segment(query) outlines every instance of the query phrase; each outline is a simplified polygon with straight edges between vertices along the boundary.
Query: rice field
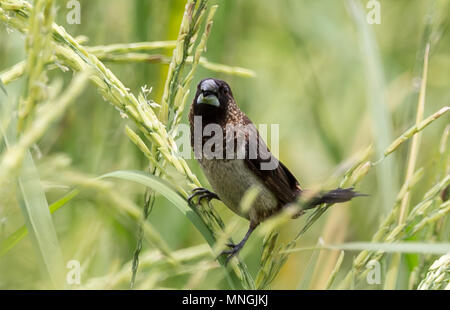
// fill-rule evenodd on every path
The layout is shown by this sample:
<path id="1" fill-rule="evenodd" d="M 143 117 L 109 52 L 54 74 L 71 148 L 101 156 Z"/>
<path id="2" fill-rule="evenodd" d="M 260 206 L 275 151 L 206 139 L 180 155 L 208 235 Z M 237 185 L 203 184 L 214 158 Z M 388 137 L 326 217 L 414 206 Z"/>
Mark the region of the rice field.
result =
<path id="1" fill-rule="evenodd" d="M 450 95 L 450 1 L 440 0 L 344 0 L 340 1 L 198 0 L 0 0 L 0 289 L 368 289 L 450 289 L 449 171 Z M 314 192 L 341 187 L 352 187 L 368 195 L 343 204 L 318 206 L 296 220 L 290 219 L 303 205 L 303 200 L 261 224 L 238 256 L 226 264 L 225 257 L 219 255 L 229 241 L 241 240 L 249 224 L 218 201 L 189 205 L 187 199 L 195 187 L 210 187 L 198 163 L 178 146 L 198 82 L 208 76 L 228 81 L 239 106 L 257 124 L 279 124 L 279 157 L 300 181 L 301 186 Z M 251 208 L 253 192 L 249 191 L 242 201 L 242 208 Z"/>

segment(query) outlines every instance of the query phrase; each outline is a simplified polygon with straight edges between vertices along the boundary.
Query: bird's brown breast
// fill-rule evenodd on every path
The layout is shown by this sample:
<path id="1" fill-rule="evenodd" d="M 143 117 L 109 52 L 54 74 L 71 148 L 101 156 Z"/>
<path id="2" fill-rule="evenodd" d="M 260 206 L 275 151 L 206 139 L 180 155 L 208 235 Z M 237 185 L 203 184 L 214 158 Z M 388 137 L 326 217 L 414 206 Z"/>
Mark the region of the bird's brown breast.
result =
<path id="1" fill-rule="evenodd" d="M 201 159 L 199 161 L 208 180 L 214 191 L 228 208 L 237 214 L 248 219 L 254 223 L 258 223 L 274 213 L 279 209 L 279 204 L 276 198 L 270 191 L 246 165 L 242 159 Z M 252 186 L 256 186 L 259 191 L 258 196 L 253 203 L 249 213 L 244 213 L 241 209 L 241 201 L 245 194 Z"/>

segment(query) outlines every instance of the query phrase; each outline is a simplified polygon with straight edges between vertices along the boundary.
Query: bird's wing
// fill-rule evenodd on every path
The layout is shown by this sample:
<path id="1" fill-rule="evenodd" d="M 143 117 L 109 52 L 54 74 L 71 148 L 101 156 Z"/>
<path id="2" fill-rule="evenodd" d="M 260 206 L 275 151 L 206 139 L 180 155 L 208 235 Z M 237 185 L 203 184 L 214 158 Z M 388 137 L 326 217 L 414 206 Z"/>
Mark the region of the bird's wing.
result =
<path id="1" fill-rule="evenodd" d="M 294 202 L 298 196 L 301 190 L 298 182 L 294 175 L 272 154 L 263 140 L 260 136 L 258 131 L 248 118 L 246 120 L 247 128 L 250 128 L 249 135 L 255 134 L 257 143 L 252 142 L 251 138 L 246 140 L 246 155 L 244 160 L 247 167 L 260 178 L 260 179 L 274 195 L 283 205 L 285 204 Z M 271 163 L 269 166 L 275 169 L 264 169 L 264 163 L 266 166 Z M 255 147 L 258 148 L 255 153 Z M 249 156 L 251 155 L 255 155 L 256 152 L 256 156 Z"/>

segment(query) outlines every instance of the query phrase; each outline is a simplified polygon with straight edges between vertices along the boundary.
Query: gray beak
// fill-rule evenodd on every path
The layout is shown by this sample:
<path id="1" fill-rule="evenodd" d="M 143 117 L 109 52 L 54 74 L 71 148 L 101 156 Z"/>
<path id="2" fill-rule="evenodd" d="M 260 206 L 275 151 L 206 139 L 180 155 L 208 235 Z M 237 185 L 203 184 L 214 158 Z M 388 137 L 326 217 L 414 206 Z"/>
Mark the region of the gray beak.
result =
<path id="1" fill-rule="evenodd" d="M 219 88 L 215 81 L 212 79 L 204 79 L 200 85 L 200 88 L 201 92 L 197 99 L 197 104 L 206 104 L 218 107 L 220 106 L 220 103 L 216 95 L 214 95 L 218 93 Z"/>
<path id="2" fill-rule="evenodd" d="M 221 106 L 220 105 L 220 103 L 218 99 L 215 95 L 211 94 L 206 96 L 203 95 L 201 92 L 197 99 L 197 104 L 207 104 L 217 107 Z"/>

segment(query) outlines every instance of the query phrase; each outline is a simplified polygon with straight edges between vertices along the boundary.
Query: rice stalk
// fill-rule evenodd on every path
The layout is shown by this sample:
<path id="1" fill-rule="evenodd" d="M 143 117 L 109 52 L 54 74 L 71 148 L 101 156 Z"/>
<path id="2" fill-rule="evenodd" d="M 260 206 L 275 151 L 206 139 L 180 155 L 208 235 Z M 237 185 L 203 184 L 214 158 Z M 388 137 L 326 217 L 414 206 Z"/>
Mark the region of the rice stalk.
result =
<path id="1" fill-rule="evenodd" d="M 4 185 L 4 182 L 10 179 L 19 168 L 22 161 L 25 156 L 28 149 L 42 137 L 51 124 L 61 116 L 68 107 L 80 95 L 84 88 L 87 77 L 84 73 L 76 76 L 66 92 L 52 102 L 47 103 L 41 107 L 37 114 L 35 119 L 28 129 L 24 131 L 17 142 L 9 147 L 7 151 L 3 153 L 0 159 L 0 186 Z"/>
<path id="2" fill-rule="evenodd" d="M 329 277 L 329 278 L 325 287 L 325 289 L 330 289 L 332 286 L 339 271 L 341 267 L 345 255 L 345 251 L 341 251 L 339 256 L 337 260 L 334 268 L 332 272 Z"/>
<path id="3" fill-rule="evenodd" d="M 418 227 L 416 223 L 421 216 L 426 224 L 434 223 L 445 216 L 449 214 L 448 203 L 439 204 L 437 208 L 431 208 L 439 197 L 439 193 L 449 185 L 450 177 L 448 176 L 432 187 L 424 196 L 424 199 L 412 208 L 411 214 L 404 224 L 398 226 L 397 221 L 399 209 L 403 196 L 408 191 L 405 189 L 413 184 L 405 184 L 402 190 L 397 197 L 397 202 L 390 214 L 385 219 L 381 224 L 377 231 L 373 236 L 371 242 L 385 242 L 392 243 L 401 240 L 405 240 L 416 234 L 425 228 L 422 221 Z M 347 276 L 341 284 L 340 288 L 349 288 L 351 281 L 351 274 L 357 275 L 357 279 L 363 279 L 369 270 L 363 270 L 368 262 L 373 260 L 378 261 L 382 259 L 386 253 L 382 251 L 375 252 L 364 250 L 357 255 L 353 262 L 352 272 L 347 274 Z M 424 214 L 419 217 L 416 210 L 425 209 Z M 416 183 L 421 172 L 415 174 Z"/>
<path id="4" fill-rule="evenodd" d="M 417 288 L 419 290 L 441 290 L 445 289 L 446 290 L 450 289 L 450 253 L 442 256 L 433 263 L 430 267 L 426 277 L 422 280 Z"/>
<path id="5" fill-rule="evenodd" d="M 188 89 L 181 87 L 190 75 L 188 66 L 198 59 L 198 65 L 202 65 L 203 55 L 196 59 L 197 51 L 204 51 L 199 45 L 203 36 L 200 30 L 185 62 L 185 70 L 180 70 L 180 74 L 170 95 L 172 104 L 167 106 L 168 113 L 167 122 L 161 122 L 158 110 L 162 105 L 140 96 L 135 97 L 108 72 L 107 67 L 102 67 L 102 61 L 129 62 L 150 61 L 162 63 L 172 63 L 173 59 L 152 54 L 144 50 L 140 51 L 138 46 L 134 46 L 135 50 L 119 50 L 127 46 L 122 46 L 101 55 L 102 50 L 93 51 L 88 47 L 81 46 L 82 38 L 74 38 L 72 43 L 71 37 L 56 25 L 55 35 L 51 43 L 56 53 L 44 70 L 50 70 L 57 68 L 83 71 L 88 68 L 94 69 L 90 76 L 93 82 L 107 100 L 117 107 L 121 116 L 132 121 L 133 125 L 126 126 L 126 134 L 144 155 L 149 162 L 149 172 L 161 178 L 170 179 L 168 169 L 173 167 L 187 179 L 186 184 L 174 184 L 175 191 L 185 197 L 195 182 L 195 176 L 189 176 L 190 171 L 185 162 L 177 159 L 177 151 L 172 142 L 177 132 L 176 128 L 184 108 Z M 448 213 L 448 203 L 442 198 L 448 185 L 446 177 L 449 169 L 442 169 L 444 176 L 439 173 L 438 181 L 423 198 L 420 202 L 410 208 L 412 212 L 406 212 L 405 225 L 398 225 L 402 202 L 424 173 L 424 168 L 414 169 L 397 194 L 397 199 L 386 207 L 392 207 L 392 212 L 387 216 L 374 237 L 379 241 L 371 244 L 375 246 L 392 242 L 391 249 L 400 248 L 398 241 L 410 238 L 437 237 L 437 233 L 442 232 L 441 224 Z M 414 126 L 388 147 L 387 153 L 379 154 L 379 140 L 375 145 L 378 161 L 373 162 L 371 156 L 362 156 L 360 152 L 356 157 L 343 163 L 333 177 L 328 182 L 339 183 L 343 186 L 357 184 L 365 179 L 366 175 L 389 155 L 398 150 L 400 145 L 417 134 L 433 121 L 447 113 L 449 107 L 443 107 L 435 114 Z M 300 201 L 299 206 L 287 208 L 286 213 L 268 223 L 265 229 L 261 228 L 268 238 L 264 243 L 262 262 L 262 267 L 257 279 L 257 287 L 267 287 L 276 275 L 286 259 L 292 244 L 276 246 L 276 230 L 297 207 L 302 209 Z M 28 25 L 27 18 L 30 6 L 25 2 L 9 0 L 0 2 L 0 19 L 26 33 Z M 220 238 L 224 225 L 210 205 L 205 203 L 194 210 L 208 227 L 213 227 L 215 238 Z M 173 274 L 194 271 L 205 272 L 210 266 L 205 264 L 204 269 L 200 266 L 190 266 L 186 269 L 180 268 L 173 272 L 149 273 L 148 281 L 139 282 L 139 288 L 152 287 Z M 5 84 L 21 76 L 25 69 L 25 61 L 0 75 L 1 81 L 7 80 Z M 300 232 L 300 237 L 330 206 L 322 206 L 316 210 L 306 211 L 310 215 L 305 226 Z M 385 247 L 360 247 L 380 261 L 388 251 Z M 355 287 L 362 273 L 362 269 L 352 268 L 349 273 L 348 287 Z M 376 72 L 372 71 L 372 81 L 377 85 Z M 240 277 L 244 269 L 240 267 L 235 273 Z M 133 211 L 136 218 L 143 218 L 138 212 Z M 225 228 L 227 234 L 234 223 L 232 223 Z M 337 274 L 341 265 L 337 264 L 335 270 Z M 101 195 L 108 195 L 110 191 L 103 191 Z M 418 269 L 428 267 L 428 262 Z M 202 19 L 207 20 L 207 12 Z M 135 266 L 129 265 L 135 271 Z M 135 206 L 133 210 L 140 210 Z M 146 213 L 144 206 L 144 219 Z"/>
<path id="6" fill-rule="evenodd" d="M 406 180 L 399 192 L 395 201 L 394 206 L 391 211 L 382 222 L 378 230 L 372 238 L 372 242 L 388 241 L 391 242 L 407 237 L 404 231 L 405 225 L 411 225 L 415 218 L 410 219 L 403 225 L 398 226 L 392 231 L 390 231 L 398 215 L 401 202 L 406 194 L 420 179 L 423 175 L 423 169 L 419 169 L 410 178 Z M 288 258 L 290 250 L 294 248 L 297 241 L 332 205 L 325 205 L 315 208 L 307 218 L 306 222 L 295 238 L 285 246 L 280 246 L 277 251 L 271 250 L 273 256 L 280 256 L 280 259 L 271 266 L 264 262 L 263 266 L 266 266 L 266 272 L 262 267 L 259 275 L 260 281 L 256 281 L 265 286 L 256 286 L 260 288 L 269 285 Z M 382 158 L 375 162 L 369 160 L 372 154 L 372 147 L 368 148 L 358 153 L 352 161 L 352 165 L 345 172 L 339 186 L 342 187 L 353 187 L 363 179 L 371 169 L 380 163 L 385 157 Z M 302 199 L 297 205 L 285 209 L 277 215 L 267 220 L 261 225 L 260 232 L 270 235 L 275 229 L 292 218 L 292 215 L 303 209 L 307 205 L 308 197 L 301 197 Z M 362 251 L 356 258 L 354 262 L 352 271 L 348 274 L 341 287 L 349 287 L 354 276 L 356 276 L 374 255 L 368 251 Z M 448 111 L 447 106 L 432 115 L 418 125 L 414 126 L 401 135 L 403 142 L 413 137 L 423 129 Z M 430 201 L 436 199 L 438 195 L 448 184 L 448 178 L 445 178 L 433 187 L 429 191 L 425 196 L 425 200 Z M 423 221 L 427 223 L 434 222 L 449 213 L 445 206 L 440 212 Z M 377 252 L 374 257 L 378 260 L 382 258 L 385 253 Z M 393 142 L 396 146 L 394 150 L 399 146 L 398 142 Z M 358 279 L 362 278 L 365 274 L 359 274 Z M 417 233 L 423 226 L 413 232 Z M 416 206 L 412 210 L 420 207 Z M 309 194 L 313 196 L 314 192 Z M 264 247 L 268 246 L 267 242 Z"/>
<path id="7" fill-rule="evenodd" d="M 323 249 L 336 250 L 358 251 L 362 250 L 375 251 L 391 253 L 399 252 L 406 253 L 417 253 L 440 254 L 446 254 L 450 249 L 450 243 L 446 242 L 429 244 L 431 243 L 413 242 L 397 242 L 393 243 L 387 242 L 388 243 L 383 242 L 379 243 L 375 242 L 347 242 L 349 243 L 335 244 L 322 244 L 310 247 L 294 248 L 283 252 L 288 253 L 299 252 L 301 251 Z"/>
<path id="8" fill-rule="evenodd" d="M 423 72 L 416 115 L 416 126 L 422 123 L 425 106 L 426 87 L 427 81 L 428 67 L 430 47 L 429 42 L 425 48 L 424 63 L 422 72 Z M 420 133 L 412 137 L 412 142 L 410 147 L 408 163 L 405 178 L 407 182 L 413 175 L 417 160 L 420 145 L 421 135 Z M 391 289 L 395 288 L 398 276 L 401 257 L 399 253 L 393 255 L 391 265 L 388 271 L 385 286 L 387 289 Z M 401 225 L 405 222 L 408 212 L 410 197 L 410 192 L 408 190 L 403 196 L 400 207 L 398 218 L 398 224 Z"/>
<path id="9" fill-rule="evenodd" d="M 188 0 L 186 6 L 180 28 L 179 34 L 177 40 L 176 47 L 173 51 L 173 54 L 171 62 L 169 66 L 168 77 L 167 77 L 162 98 L 161 107 L 159 114 L 159 119 L 164 123 L 169 123 L 169 109 L 174 107 L 174 103 L 173 101 L 179 88 L 179 77 L 185 65 L 187 57 L 194 47 L 198 34 L 198 30 L 200 26 L 207 7 L 207 0 L 200 0 L 198 4 L 192 0 Z"/>
<path id="10" fill-rule="evenodd" d="M 117 288 L 126 283 L 129 278 L 129 271 L 131 268 L 132 260 L 122 266 L 120 270 L 108 274 L 108 275 L 101 277 L 89 279 L 83 287 L 86 289 L 110 289 Z M 187 263 L 197 260 L 203 257 L 210 257 L 211 253 L 209 248 L 206 244 L 178 250 L 172 252 L 172 259 L 179 265 Z M 142 254 L 140 260 L 141 269 L 146 269 L 153 268 L 155 273 L 158 273 L 158 269 L 167 265 L 172 266 L 171 262 L 164 256 L 162 255 L 160 251 L 150 250 Z"/>
<path id="11" fill-rule="evenodd" d="M 141 42 L 121 44 L 100 45 L 91 47 L 87 46 L 86 49 L 91 53 L 95 54 L 98 58 L 104 57 L 109 54 L 123 54 L 139 52 L 145 52 L 152 51 L 156 49 L 172 49 L 176 47 L 176 41 L 154 41 L 150 42 Z"/>
<path id="12" fill-rule="evenodd" d="M 122 195 L 113 188 L 111 183 L 102 179 L 96 178 L 74 171 L 63 171 L 58 176 L 62 182 L 68 183 L 80 189 L 86 189 L 93 190 L 109 203 L 109 205 L 117 211 L 115 215 L 126 215 L 134 220 L 139 220 L 142 214 L 140 208 L 133 201 Z M 165 256 L 171 259 L 172 252 L 169 246 L 157 230 L 148 222 L 143 222 L 143 236 Z"/>
<path id="13" fill-rule="evenodd" d="M 45 85 L 47 81 L 44 68 L 45 64 L 50 58 L 52 53 L 50 48 L 51 34 L 51 29 L 54 18 L 55 12 L 53 5 L 53 0 L 36 0 L 35 5 L 30 15 L 28 31 L 26 41 L 27 59 L 25 71 L 27 75 L 27 86 L 25 90 L 25 98 L 21 99 L 19 104 L 18 125 L 19 131 L 23 131 L 29 118 L 31 117 L 37 103 L 45 97 Z"/>
<path id="14" fill-rule="evenodd" d="M 444 115 L 450 110 L 450 106 L 445 106 L 440 109 L 436 112 L 425 119 L 418 124 L 415 125 L 410 128 L 401 135 L 388 146 L 384 152 L 383 157 L 375 163 L 377 164 L 383 159 L 394 152 L 402 144 L 420 132 L 430 124 Z"/>
<path id="15" fill-rule="evenodd" d="M 92 55 L 61 27 L 55 24 L 53 26 L 53 38 L 52 45 L 58 60 L 66 66 L 75 71 L 90 71 L 90 79 L 100 91 L 104 98 L 113 104 L 121 113 L 133 121 L 149 142 L 155 146 L 165 160 L 173 166 L 180 173 L 186 176 L 190 183 L 190 188 L 200 187 L 201 185 L 197 178 L 191 171 L 184 160 L 175 153 L 176 145 L 173 139 L 167 132 L 164 125 L 159 121 L 156 115 L 146 102 L 139 101 L 114 75 L 114 74 L 101 63 L 96 56 Z M 8 25 L 22 32 L 27 32 L 26 22 L 31 8 L 29 3 L 18 0 L 8 0 L 7 3 L 2 2 L 0 9 L 0 19 Z M 249 273 L 242 269 L 245 266 L 240 262 L 237 268 L 230 269 L 234 272 L 240 269 L 241 274 L 238 278 L 245 278 L 248 283 L 248 277 Z M 11 14 L 7 10 L 13 9 L 16 14 Z M 219 260 L 223 265 L 225 261 L 222 256 Z M 188 193 L 183 193 L 186 198 Z"/>
<path id="16" fill-rule="evenodd" d="M 392 139 L 392 124 L 387 110 L 386 101 L 386 85 L 380 53 L 373 29 L 366 21 L 366 13 L 359 1 L 355 0 L 347 0 L 346 3 L 350 14 L 355 22 L 358 35 L 358 40 L 363 54 L 362 59 L 364 65 L 366 69 L 367 89 L 367 98 L 373 130 L 373 137 L 377 156 L 381 157 L 384 149 Z M 388 208 L 392 203 L 395 198 L 395 192 L 398 190 L 396 165 L 396 158 L 390 158 L 383 162 L 382 166 L 377 169 L 377 181 L 382 197 L 382 207 L 385 208 L 383 214 L 389 213 Z"/>
<path id="17" fill-rule="evenodd" d="M 5 189 L 5 185 L 18 176 L 18 184 L 21 192 L 20 203 L 21 210 L 26 222 L 27 229 L 30 233 L 33 245 L 39 255 L 45 274 L 49 275 L 53 287 L 61 287 L 63 283 L 63 272 L 64 264 L 55 229 L 51 217 L 48 204 L 32 157 L 28 149 L 41 138 L 53 122 L 57 120 L 80 94 L 84 88 L 88 77 L 84 74 L 78 74 L 73 80 L 67 90 L 57 98 L 52 98 L 37 111 L 35 119 L 23 133 L 17 137 L 16 117 L 12 118 L 7 127 L 2 122 L 0 130 L 4 135 L 7 148 L 0 158 L 0 188 Z M 11 239 L 13 245 L 24 235 L 23 231 Z"/>
<path id="18" fill-rule="evenodd" d="M 173 116 L 168 119 L 163 118 L 162 122 L 170 135 L 175 136 L 178 123 L 179 123 L 186 101 L 191 81 L 210 33 L 213 19 L 217 6 L 212 6 L 205 22 L 205 29 L 197 46 L 194 50 L 195 41 L 198 36 L 201 23 L 207 8 L 206 5 L 207 1 L 200 2 L 196 8 L 195 2 L 188 1 L 177 41 L 177 46 L 174 51 L 166 82 L 165 92 L 163 95 L 163 102 L 160 106 L 160 114 L 165 110 L 173 112 Z M 203 215 L 208 226 L 214 231 L 213 227 L 223 228 L 223 224 L 216 212 L 209 205 L 204 203 L 200 214 Z M 184 78 L 181 74 L 186 64 L 187 56 L 193 52 L 193 56 L 192 68 Z M 158 165 L 161 160 L 160 155 L 160 149 L 156 149 L 154 157 Z M 144 221 L 149 213 L 146 209 L 148 204 L 144 206 Z M 249 276 L 248 271 L 244 270 L 242 273 L 246 280 Z M 138 100 L 147 102 L 145 96 L 140 96 Z M 175 98 L 169 102 L 164 102 L 165 98 L 171 98 Z M 138 259 L 138 254 L 139 248 L 134 255 Z M 239 263 L 242 269 L 246 268 L 243 264 Z M 136 267 L 133 272 L 132 279 L 134 279 Z M 160 165 L 165 166 L 165 161 L 162 161 Z M 155 170 L 157 176 L 159 176 L 159 170 Z M 185 162 L 181 163 L 188 169 Z M 219 259 L 224 263 L 224 257 Z M 150 194 L 146 191 L 146 198 Z M 251 284 L 251 280 L 244 281 Z M 181 190 L 182 193 L 186 195 L 185 191 Z M 172 85 L 178 85 L 176 89 Z M 172 149 L 176 146 L 172 144 Z M 138 248 L 140 242 L 138 238 Z M 137 266 L 137 261 L 133 266 Z"/>
<path id="19" fill-rule="evenodd" d="M 133 46 L 136 44 L 146 46 L 157 46 L 156 43 L 169 43 L 172 41 L 156 41 L 154 42 L 148 42 L 125 44 L 116 44 L 101 46 L 87 47 L 88 51 L 98 57 L 99 60 L 104 62 L 121 63 L 140 63 L 142 62 L 152 64 L 169 64 L 171 59 L 163 55 L 155 54 L 137 53 L 133 52 L 121 53 L 120 50 L 132 50 L 138 48 Z M 252 70 L 237 66 L 231 66 L 210 61 L 204 57 L 200 57 L 199 61 L 199 65 L 214 72 L 250 78 L 256 76 L 256 73 Z M 4 70 L 0 73 L 0 83 L 7 85 L 24 75 L 26 66 L 26 60 L 19 62 L 8 69 Z M 51 57 L 49 61 L 46 64 L 47 70 L 57 68 L 65 72 L 66 68 L 59 64 L 55 57 Z M 186 60 L 187 64 L 193 64 L 193 56 L 188 56 Z M 81 44 L 79 38 L 75 39 Z M 173 45 L 167 44 L 167 48 Z M 143 46 L 141 49 L 145 49 Z"/>
<path id="20" fill-rule="evenodd" d="M 4 256 L 7 253 L 18 243 L 24 238 L 28 235 L 28 228 L 24 225 L 15 231 L 15 232 L 4 238 L 0 244 L 0 257 Z M 52 214 L 59 209 L 65 205 L 78 195 L 80 191 L 76 190 L 73 190 L 63 197 L 50 205 L 49 206 L 49 210 L 51 214 Z"/>

